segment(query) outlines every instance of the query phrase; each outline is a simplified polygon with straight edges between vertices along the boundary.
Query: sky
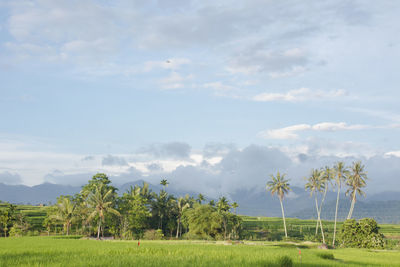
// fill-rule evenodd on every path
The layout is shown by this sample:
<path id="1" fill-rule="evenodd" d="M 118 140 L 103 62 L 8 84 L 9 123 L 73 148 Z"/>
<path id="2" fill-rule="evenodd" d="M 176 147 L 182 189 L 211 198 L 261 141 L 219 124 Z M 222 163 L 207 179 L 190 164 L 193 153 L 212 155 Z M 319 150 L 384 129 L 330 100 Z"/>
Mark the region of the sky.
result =
<path id="1" fill-rule="evenodd" d="M 302 186 L 311 169 L 323 167 L 342 160 L 348 164 L 361 159 L 368 171 L 370 192 L 392 190 L 400 185 L 400 110 L 399 106 L 400 62 L 400 1 L 217 1 L 193 1 L 189 0 L 149 1 L 1 0 L 0 8 L 0 183 L 34 185 L 46 182 L 75 185 L 83 185 L 95 172 L 105 172 L 118 184 L 143 179 L 156 183 L 164 177 L 181 189 L 200 190 L 211 195 L 233 192 L 242 187 L 264 189 L 270 174 L 280 171 L 286 173 L 292 184 Z"/>

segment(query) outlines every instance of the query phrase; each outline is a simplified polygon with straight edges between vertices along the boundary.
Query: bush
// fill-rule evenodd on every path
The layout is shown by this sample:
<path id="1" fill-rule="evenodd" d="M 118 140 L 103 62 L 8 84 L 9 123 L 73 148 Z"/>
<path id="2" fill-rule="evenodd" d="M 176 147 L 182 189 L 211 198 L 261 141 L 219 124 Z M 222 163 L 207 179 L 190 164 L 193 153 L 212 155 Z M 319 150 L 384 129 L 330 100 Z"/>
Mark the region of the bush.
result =
<path id="1" fill-rule="evenodd" d="M 288 256 L 282 256 L 278 258 L 277 264 L 281 267 L 291 267 L 293 266 L 293 262 L 291 258 Z"/>
<path id="2" fill-rule="evenodd" d="M 318 253 L 317 256 L 323 259 L 335 260 L 334 259 L 334 255 L 331 253 Z"/>
<path id="3" fill-rule="evenodd" d="M 358 221 L 357 223 L 354 219 L 347 220 L 344 222 L 342 227 L 339 233 L 339 242 L 342 247 L 370 248 L 384 248 L 385 244 L 384 237 L 383 235 L 379 233 L 379 228 L 375 220 L 370 218 L 365 218 Z"/>
<path id="4" fill-rule="evenodd" d="M 159 240 L 163 239 L 164 236 L 161 229 L 153 230 L 155 229 L 149 229 L 151 230 L 146 230 L 143 236 L 143 239 L 150 240 Z"/>

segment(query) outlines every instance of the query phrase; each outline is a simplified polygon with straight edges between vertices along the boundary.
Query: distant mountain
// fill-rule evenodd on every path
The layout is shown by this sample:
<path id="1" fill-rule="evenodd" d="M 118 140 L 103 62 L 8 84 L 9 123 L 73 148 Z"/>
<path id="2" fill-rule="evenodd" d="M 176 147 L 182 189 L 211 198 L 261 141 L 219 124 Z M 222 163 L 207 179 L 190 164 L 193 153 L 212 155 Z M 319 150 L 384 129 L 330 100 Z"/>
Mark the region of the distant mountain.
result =
<path id="1" fill-rule="evenodd" d="M 6 185 L 0 182 L 0 200 L 16 204 L 30 204 L 34 205 L 39 204 L 44 204 L 55 203 L 58 196 L 63 195 L 72 195 L 80 191 L 80 187 L 62 185 L 47 183 L 42 184 L 30 187 L 23 185 Z"/>
<path id="2" fill-rule="evenodd" d="M 357 219 L 368 217 L 374 218 L 377 222 L 382 223 L 400 223 L 400 201 L 398 200 L 378 201 L 370 200 L 368 201 L 356 201 L 355 207 L 352 218 Z M 292 213 L 287 216 L 303 219 L 314 219 L 317 217 L 315 207 L 313 206 L 309 206 L 303 209 L 298 212 Z M 321 218 L 328 220 L 334 220 L 336 205 L 336 201 L 328 201 L 324 206 L 321 213 Z M 339 202 L 338 216 L 338 220 L 342 220 L 346 219 L 350 206 L 350 202 L 348 199 L 344 199 Z"/>

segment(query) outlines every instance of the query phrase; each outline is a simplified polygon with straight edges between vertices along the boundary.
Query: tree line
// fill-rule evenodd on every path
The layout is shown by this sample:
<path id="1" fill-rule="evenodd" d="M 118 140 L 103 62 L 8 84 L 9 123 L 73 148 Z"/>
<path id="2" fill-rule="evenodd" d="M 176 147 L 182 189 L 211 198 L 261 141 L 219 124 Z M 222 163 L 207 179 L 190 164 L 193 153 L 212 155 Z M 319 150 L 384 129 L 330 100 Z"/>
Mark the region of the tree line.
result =
<path id="1" fill-rule="evenodd" d="M 330 186 L 331 186 L 333 190 L 337 190 L 336 208 L 335 213 L 332 246 L 335 247 L 336 233 L 337 217 L 341 187 L 342 188 L 344 184 L 347 188 L 345 195 L 350 197 L 351 205 L 347 216 L 347 220 L 351 219 L 357 198 L 357 195 L 365 195 L 365 192 L 361 189 L 366 186 L 367 174 L 365 170 L 365 166 L 359 160 L 350 166 L 346 166 L 344 162 L 338 162 L 332 167 L 325 166 L 325 168 L 317 169 L 312 169 L 309 176 L 305 178 L 307 182 L 305 186 L 305 190 L 309 191 L 312 197 L 314 194 L 315 202 L 315 206 L 317 217 L 317 223 L 315 233 L 316 237 L 318 234 L 318 230 L 320 227 L 323 244 L 326 244 L 321 218 L 321 213 L 325 198 Z M 286 239 L 288 237 L 287 233 L 283 202 L 284 196 L 288 194 L 291 190 L 289 180 L 285 178 L 287 174 L 282 174 L 278 171 L 276 175 L 270 175 L 271 180 L 267 182 L 266 189 L 268 191 L 273 195 L 277 195 L 280 201 L 285 234 Z M 318 201 L 320 198 L 320 204 Z"/>
<path id="2" fill-rule="evenodd" d="M 167 192 L 168 181 L 165 179 L 161 180 L 162 189 L 157 193 L 152 191 L 147 183 L 143 182 L 142 186 L 135 185 L 121 195 L 117 195 L 117 188 L 112 185 L 110 180 L 106 174 L 98 173 L 82 187 L 81 191 L 73 196 L 59 196 L 56 204 L 47 208 L 47 215 L 43 223 L 44 227 L 49 235 L 55 232 L 61 226 L 65 235 L 76 234 L 88 236 L 94 236 L 98 239 L 105 236 L 111 236 L 124 239 L 138 239 L 143 238 L 156 239 L 165 237 L 172 238 L 211 239 L 238 239 L 242 229 L 242 219 L 236 214 L 237 202 L 230 203 L 226 197 L 221 197 L 216 201 L 211 199 L 207 203 L 204 195 L 198 194 L 197 198 L 187 195 L 183 197 L 177 197 Z M 23 234 L 23 230 L 15 217 L 7 208 L 8 213 L 0 214 L 0 223 L 3 217 L 7 219 L 3 226 L 5 236 Z"/>

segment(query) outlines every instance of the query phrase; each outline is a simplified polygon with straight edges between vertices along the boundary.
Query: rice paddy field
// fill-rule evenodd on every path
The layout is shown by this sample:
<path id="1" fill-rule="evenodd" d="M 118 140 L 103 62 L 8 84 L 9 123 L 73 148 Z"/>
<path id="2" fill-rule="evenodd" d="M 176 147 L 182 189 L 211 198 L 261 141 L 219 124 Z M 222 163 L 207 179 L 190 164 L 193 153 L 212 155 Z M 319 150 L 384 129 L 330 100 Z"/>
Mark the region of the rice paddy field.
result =
<path id="1" fill-rule="evenodd" d="M 274 241 L 283 239 L 284 234 L 282 218 L 266 217 L 260 217 L 242 216 L 243 220 L 243 228 L 248 231 L 246 239 L 259 240 L 265 240 Z M 306 239 L 315 235 L 316 220 L 306 220 L 291 218 L 287 218 L 286 222 L 289 236 L 295 238 L 308 240 Z M 400 240 L 400 224 L 379 224 L 380 232 L 384 234 L 387 239 Z M 334 225 L 334 221 L 322 221 L 324 231 L 328 239 L 333 236 Z M 342 222 L 337 222 L 337 229 L 340 229 Z"/>
<path id="2" fill-rule="evenodd" d="M 261 242 L 247 242 L 235 244 L 222 242 L 190 241 L 140 241 L 140 247 L 137 241 L 105 241 L 81 239 L 77 237 L 51 237 L 0 238 L 0 266 L 281 266 L 281 257 L 285 256 L 291 258 L 294 266 L 400 266 L 400 250 L 387 250 L 381 251 L 362 249 L 338 249 L 325 251 L 317 249 L 315 245 L 307 243 Z"/>

